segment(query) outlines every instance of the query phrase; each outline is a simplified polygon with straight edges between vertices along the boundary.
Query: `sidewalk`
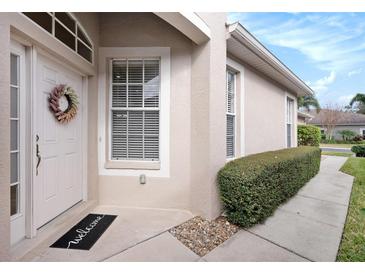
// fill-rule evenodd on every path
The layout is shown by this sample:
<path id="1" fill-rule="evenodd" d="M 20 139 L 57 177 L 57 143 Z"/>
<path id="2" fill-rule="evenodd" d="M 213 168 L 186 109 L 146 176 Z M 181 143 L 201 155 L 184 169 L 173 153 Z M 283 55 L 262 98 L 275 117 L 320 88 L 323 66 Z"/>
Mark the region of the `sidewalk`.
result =
<path id="1" fill-rule="evenodd" d="M 279 208 L 272 217 L 268 218 L 264 224 L 258 225 L 246 231 L 241 231 L 203 258 L 208 261 L 335 261 L 342 234 L 343 228 L 346 218 L 348 205 L 352 187 L 353 177 L 338 171 L 348 158 L 327 156 L 322 158 L 321 169 L 319 173 L 299 191 L 297 195 Z"/>
<path id="2" fill-rule="evenodd" d="M 268 218 L 265 223 L 246 230 L 241 230 L 221 245 L 202 258 L 191 251 L 170 234 L 166 232 L 111 257 L 107 261 L 335 261 L 343 230 L 353 181 L 353 177 L 342 173 L 338 171 L 347 158 L 341 157 L 326 156 L 322 158 L 320 172 L 299 191 L 297 195 L 279 208 L 272 217 Z"/>

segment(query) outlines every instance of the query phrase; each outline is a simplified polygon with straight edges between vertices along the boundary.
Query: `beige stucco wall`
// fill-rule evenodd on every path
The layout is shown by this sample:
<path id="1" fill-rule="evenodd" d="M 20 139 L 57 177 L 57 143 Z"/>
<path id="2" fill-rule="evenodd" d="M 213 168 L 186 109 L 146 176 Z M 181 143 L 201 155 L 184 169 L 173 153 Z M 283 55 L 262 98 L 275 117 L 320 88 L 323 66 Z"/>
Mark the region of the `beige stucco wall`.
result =
<path id="1" fill-rule="evenodd" d="M 191 160 L 190 164 L 191 174 L 191 206 L 194 213 L 202 215 L 209 218 L 215 218 L 221 211 L 221 207 L 219 199 L 216 178 L 218 170 L 224 166 L 226 159 L 226 116 L 225 93 L 226 77 L 225 79 L 226 63 L 226 43 L 225 39 L 226 35 L 225 24 L 227 18 L 225 13 L 199 13 L 199 16 L 204 20 L 211 30 L 211 38 L 209 42 L 198 46 L 194 46 L 192 70 L 192 121 L 191 144 Z"/>
<path id="2" fill-rule="evenodd" d="M 10 95 L 9 91 L 10 81 L 10 57 L 9 47 L 10 37 L 10 26 L 5 22 L 0 22 L 0 99 L 1 97 L 0 104 L 1 113 L 0 122 L 0 261 L 8 260 L 9 256 L 10 240 L 10 183 L 10 123 L 9 119 L 10 115 Z"/>
<path id="3" fill-rule="evenodd" d="M 245 141 L 245 155 L 272 150 L 282 149 L 286 147 L 286 129 L 285 122 L 286 112 L 286 93 L 284 88 L 272 81 L 253 69 L 246 65 L 245 68 L 245 89 L 244 93 L 245 99 L 244 121 Z M 296 119 L 292 119 L 295 123 L 292 143 L 296 145 Z M 295 100 L 294 109 L 295 110 L 294 117 L 296 117 L 296 97 L 293 96 Z"/>
<path id="4" fill-rule="evenodd" d="M 99 186 L 100 204 L 114 204 L 124 206 L 152 207 L 186 209 L 209 218 L 217 217 L 221 210 L 218 195 L 216 181 L 217 172 L 225 163 L 225 72 L 226 50 L 225 31 L 226 13 L 211 13 L 199 14 L 209 27 L 212 35 L 211 40 L 198 46 L 174 28 L 155 15 L 148 13 L 101 14 L 100 21 L 100 47 L 171 47 L 170 134 L 170 177 L 147 177 L 147 184 L 140 186 L 138 177 L 122 176 L 99 176 Z"/>
<path id="5" fill-rule="evenodd" d="M 99 191 L 100 203 L 134 207 L 144 207 L 189 209 L 190 175 L 190 137 L 191 119 L 190 115 L 191 107 L 191 64 L 192 42 L 173 27 L 152 13 L 109 13 L 100 15 L 100 47 L 171 47 L 171 63 L 170 116 L 170 177 L 147 177 L 147 183 L 143 185 L 139 184 L 139 176 L 110 176 L 104 175 L 99 177 Z M 141 170 L 141 175 L 145 172 Z"/>
<path id="6" fill-rule="evenodd" d="M 88 95 L 87 93 L 88 100 L 88 169 L 87 173 L 88 191 L 88 200 L 98 200 L 99 196 L 98 194 L 98 190 L 97 153 L 97 138 L 98 134 L 97 129 L 97 123 L 98 119 L 97 114 L 98 104 L 97 106 L 98 86 L 98 76 L 95 72 L 95 74 L 88 76 Z M 80 22 L 92 40 L 94 44 L 94 57 L 95 71 L 97 64 L 98 59 L 99 37 L 99 14 L 95 13 L 74 13 L 74 14 Z"/>

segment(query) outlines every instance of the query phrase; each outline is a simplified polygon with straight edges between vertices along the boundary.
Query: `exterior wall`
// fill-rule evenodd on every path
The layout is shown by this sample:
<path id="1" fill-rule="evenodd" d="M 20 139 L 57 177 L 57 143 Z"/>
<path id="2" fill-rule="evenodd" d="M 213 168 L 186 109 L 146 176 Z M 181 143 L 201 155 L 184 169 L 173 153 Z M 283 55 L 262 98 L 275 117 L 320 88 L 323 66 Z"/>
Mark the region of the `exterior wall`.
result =
<path id="1" fill-rule="evenodd" d="M 98 184 L 97 161 L 98 157 L 97 144 L 98 137 L 97 126 L 98 117 L 97 116 L 97 111 L 95 111 L 98 107 L 97 103 L 98 89 L 98 76 L 95 74 L 88 77 L 88 149 L 88 168 L 87 172 L 88 178 L 88 200 L 98 200 L 99 196 L 98 191 Z M 97 65 L 98 58 L 99 38 L 99 15 L 96 13 L 74 13 L 75 16 L 83 26 L 85 30 L 93 41 L 94 45 L 94 60 L 95 68 Z"/>
<path id="2" fill-rule="evenodd" d="M 213 218 L 219 215 L 221 211 L 216 180 L 218 170 L 223 167 L 226 161 L 226 100 L 225 96 L 226 74 L 226 30 L 225 26 L 226 18 L 226 13 L 200 13 L 199 15 L 207 24 L 211 30 L 211 40 L 193 48 L 192 76 L 192 97 L 191 104 L 192 108 L 191 115 L 192 126 L 191 137 L 191 157 L 190 161 L 191 177 L 191 205 L 193 213 L 200 214 L 208 218 Z"/>
<path id="3" fill-rule="evenodd" d="M 0 104 L 1 113 L 0 120 L 0 225 L 0 261 L 8 260 L 9 256 L 10 242 L 10 184 L 10 137 L 10 123 L 9 119 L 10 115 L 10 94 L 9 90 L 10 82 L 10 54 L 9 50 L 10 36 L 10 26 L 5 22 L 0 22 L 0 99 L 1 97 Z"/>
<path id="4" fill-rule="evenodd" d="M 334 130 L 333 138 L 337 140 L 342 140 L 342 136 L 338 133 L 338 131 L 345 130 L 350 130 L 356 133 L 356 135 L 362 135 L 362 129 L 365 130 L 365 124 L 363 125 L 353 125 L 345 126 L 347 125 L 340 126 L 336 126 Z M 320 126 L 318 126 L 322 129 L 320 130 L 325 129 L 324 127 Z"/>
<path id="5" fill-rule="evenodd" d="M 139 174 L 146 174 L 147 170 L 140 170 L 137 176 L 123 176 L 124 169 L 114 170 L 119 175 L 99 175 L 99 190 L 100 204 L 112 204 L 129 207 L 146 207 L 190 209 L 189 197 L 190 189 L 190 156 L 191 150 L 190 141 L 191 119 L 190 113 L 191 109 L 191 64 L 192 42 L 177 30 L 157 16 L 151 13 L 108 13 L 100 15 L 100 47 L 170 47 L 171 51 L 170 108 L 170 144 L 169 148 L 170 158 L 170 165 L 169 177 L 147 176 L 146 185 L 139 184 Z"/>
<path id="6" fill-rule="evenodd" d="M 245 139 L 245 151 L 246 155 L 285 148 L 286 148 L 286 96 L 287 94 L 284 89 L 269 79 L 255 71 L 251 68 L 245 65 L 245 89 L 244 93 L 245 99 L 244 121 Z M 294 114 L 293 144 L 297 144 L 296 133 L 296 121 L 295 117 L 297 117 L 296 111 L 297 107 L 295 94 L 290 96 L 294 99 Z"/>

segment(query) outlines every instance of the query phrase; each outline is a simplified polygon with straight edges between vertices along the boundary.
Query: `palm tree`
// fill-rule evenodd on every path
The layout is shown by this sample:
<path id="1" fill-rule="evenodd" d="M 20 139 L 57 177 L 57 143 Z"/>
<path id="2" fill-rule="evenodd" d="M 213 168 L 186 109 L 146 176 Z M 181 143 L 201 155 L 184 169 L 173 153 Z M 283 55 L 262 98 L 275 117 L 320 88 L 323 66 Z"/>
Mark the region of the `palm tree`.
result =
<path id="1" fill-rule="evenodd" d="M 305 95 L 307 96 L 302 96 L 298 98 L 298 108 L 303 108 L 307 110 L 309 112 L 311 109 L 312 106 L 317 112 L 318 113 L 321 109 L 320 105 L 317 99 L 314 95 Z"/>
<path id="2" fill-rule="evenodd" d="M 350 102 L 349 106 L 352 108 L 355 103 L 357 103 L 357 113 L 361 113 L 364 114 L 365 112 L 365 94 L 359 93 L 355 95 Z"/>
<path id="3" fill-rule="evenodd" d="M 351 105 L 352 107 L 355 102 L 361 104 L 365 104 L 365 94 L 364 94 L 359 93 L 355 95 L 352 99 L 350 103 L 350 107 Z"/>

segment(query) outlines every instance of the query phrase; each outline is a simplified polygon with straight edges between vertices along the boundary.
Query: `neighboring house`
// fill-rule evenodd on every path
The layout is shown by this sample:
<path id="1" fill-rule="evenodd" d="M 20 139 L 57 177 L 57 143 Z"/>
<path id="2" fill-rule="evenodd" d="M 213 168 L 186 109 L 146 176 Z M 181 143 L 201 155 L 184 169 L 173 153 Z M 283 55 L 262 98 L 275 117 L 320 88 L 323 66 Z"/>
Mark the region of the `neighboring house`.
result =
<path id="1" fill-rule="evenodd" d="M 297 110 L 297 123 L 303 125 L 307 124 L 309 120 L 313 118 L 314 117 L 310 114 L 306 112 L 299 110 Z"/>
<path id="2" fill-rule="evenodd" d="M 226 26 L 226 13 L 4 13 L 0 14 L 0 135 L 0 259 L 9 258 L 11 246 L 27 238 L 37 237 L 37 230 L 45 224 L 80 201 L 127 207 L 143 207 L 187 210 L 207 218 L 214 218 L 221 213 L 216 180 L 217 172 L 228 160 L 250 154 L 296 146 L 297 96 L 310 95 L 313 91 L 238 23 Z M 59 124 L 50 110 L 48 99 L 52 90 L 61 83 L 73 87 L 79 98 L 78 114 L 69 123 Z"/>
<path id="3" fill-rule="evenodd" d="M 357 135 L 365 135 L 365 115 L 356 113 L 346 112 L 339 112 L 339 118 L 335 120 L 337 120 L 336 125 L 333 131 L 333 138 L 337 140 L 342 140 L 342 135 L 338 132 L 344 130 L 349 130 L 353 131 Z M 323 121 L 325 120 L 326 110 L 324 109 L 318 113 L 315 111 L 311 111 L 310 114 L 314 117 L 307 123 L 317 126 L 321 128 L 321 134 L 325 134 L 327 131 Z"/>

